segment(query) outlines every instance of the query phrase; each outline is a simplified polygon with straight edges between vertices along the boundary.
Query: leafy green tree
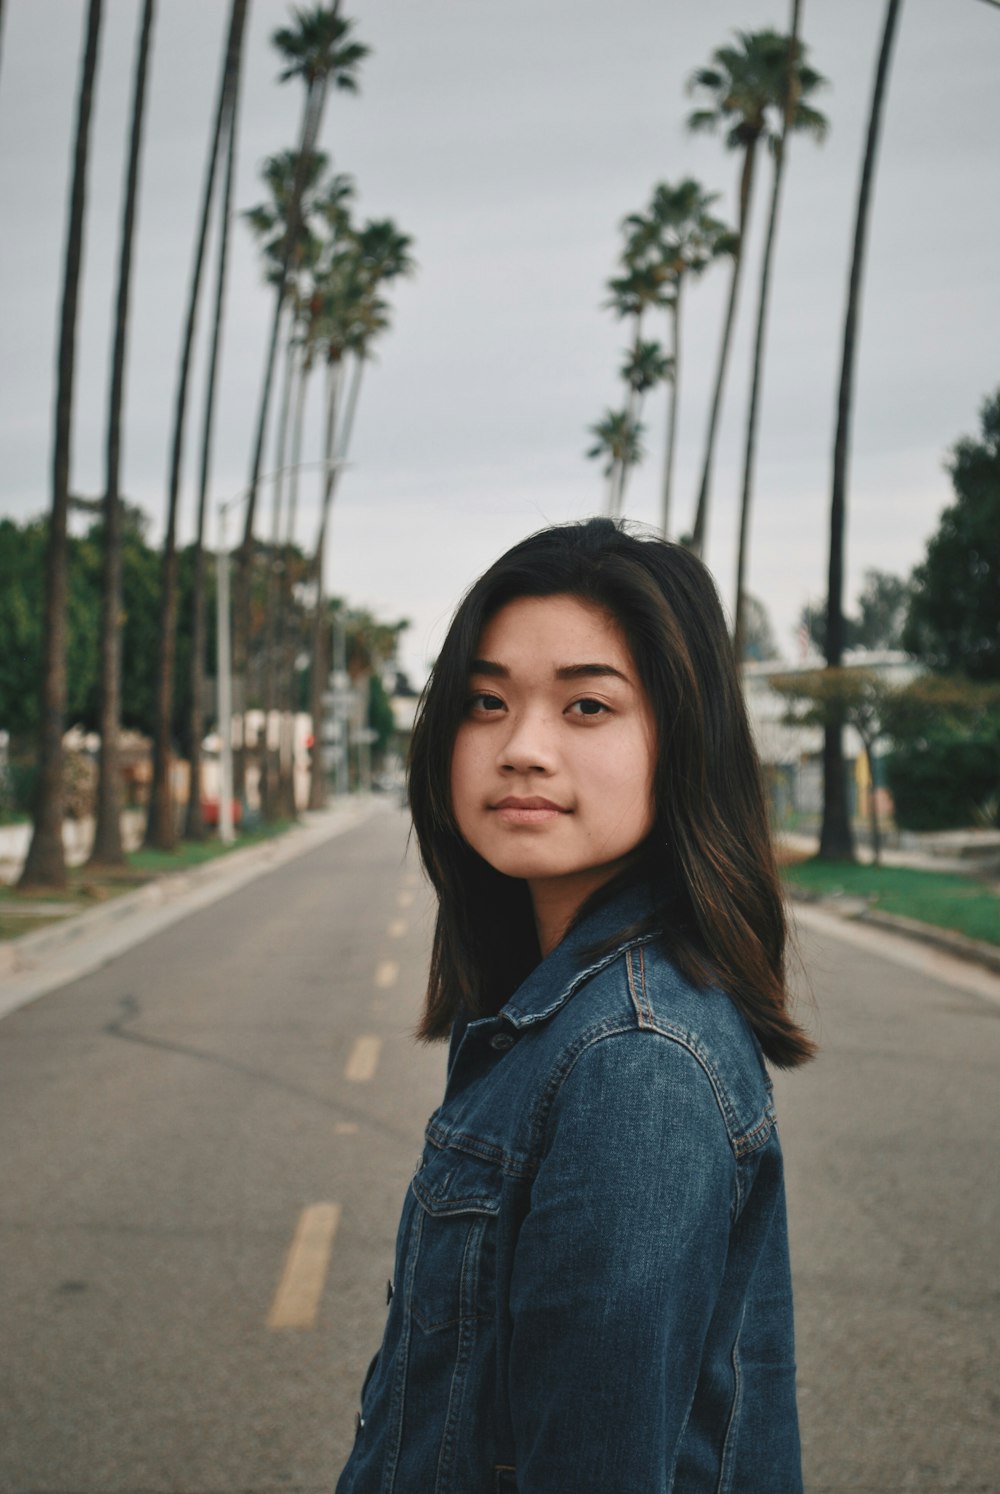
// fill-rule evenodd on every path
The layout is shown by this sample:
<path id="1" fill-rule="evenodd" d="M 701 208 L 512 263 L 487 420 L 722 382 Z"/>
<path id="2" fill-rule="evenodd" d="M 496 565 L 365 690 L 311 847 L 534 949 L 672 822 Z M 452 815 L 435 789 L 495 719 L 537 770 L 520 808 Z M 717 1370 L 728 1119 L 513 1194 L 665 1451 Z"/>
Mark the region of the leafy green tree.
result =
<path id="1" fill-rule="evenodd" d="M 934 669 L 952 671 L 980 681 L 1000 681 L 1000 389 L 981 406 L 981 435 L 958 440 L 947 463 L 957 500 L 943 512 L 937 530 L 928 543 L 925 557 L 912 576 L 913 592 L 904 633 L 905 646 Z"/>
<path id="2" fill-rule="evenodd" d="M 113 866 L 126 862 L 121 832 L 122 793 L 118 741 L 121 722 L 122 522 L 120 491 L 121 436 L 125 387 L 125 362 L 133 245 L 136 221 L 139 173 L 146 91 L 155 8 L 154 0 L 144 0 L 137 46 L 129 148 L 123 209 L 109 401 L 104 505 L 100 668 L 99 755 L 94 839 L 89 861 L 93 864 Z"/>
<path id="3" fill-rule="evenodd" d="M 67 632 L 67 545 L 76 323 L 83 247 L 86 184 L 92 111 L 103 0 L 89 0 L 87 15 L 74 138 L 74 153 L 59 335 L 51 510 L 47 533 L 43 644 L 40 677 L 38 785 L 33 811 L 33 831 L 19 885 L 64 887 L 66 872 L 62 838 L 63 796 L 62 740 L 67 702 L 66 648 Z"/>
<path id="4" fill-rule="evenodd" d="M 1000 825 L 1000 684 L 971 682 L 960 677 L 928 674 L 917 678 L 890 699 L 886 724 L 893 746 L 886 759 L 887 778 L 894 798 L 897 823 L 905 829 L 928 830 Z"/>
<path id="5" fill-rule="evenodd" d="M 760 281 L 745 443 L 735 589 L 735 647 L 737 659 L 743 656 L 746 621 L 745 583 L 749 545 L 749 529 L 760 400 L 763 385 L 764 349 L 773 258 L 776 241 L 780 199 L 789 138 L 793 130 L 807 131 L 817 140 L 824 139 L 827 127 L 827 120 L 807 102 L 807 96 L 826 83 L 822 76 L 805 63 L 805 46 L 799 41 L 800 0 L 793 0 L 791 32 L 783 41 L 785 55 L 781 130 L 772 140 L 774 169 L 768 222 Z"/>
<path id="6" fill-rule="evenodd" d="M 835 436 L 830 515 L 825 654 L 830 668 L 840 667 L 845 643 L 843 613 L 844 552 L 846 525 L 846 495 L 854 379 L 866 240 L 878 147 L 891 57 L 902 0 L 888 0 L 874 81 L 857 204 L 844 329 Z M 854 852 L 848 813 L 846 778 L 842 744 L 842 724 L 833 715 L 824 729 L 823 776 L 823 813 L 819 857 L 829 860 L 852 860 Z"/>
<path id="7" fill-rule="evenodd" d="M 903 634 L 912 591 L 911 583 L 906 579 L 872 568 L 865 571 L 864 585 L 857 599 L 858 616 L 854 628 L 854 642 L 850 645 L 870 650 L 900 650 L 904 648 Z"/>
<path id="8" fill-rule="evenodd" d="M 875 747 L 887 733 L 890 705 L 896 690 L 876 672 L 860 668 L 828 667 L 810 672 L 772 676 L 769 683 L 787 702 L 786 721 L 790 724 L 818 726 L 825 729 L 831 720 L 845 721 L 854 727 L 860 737 L 867 764 L 870 790 L 868 797 L 871 836 L 875 864 L 881 863 L 882 838 L 877 805 Z"/>

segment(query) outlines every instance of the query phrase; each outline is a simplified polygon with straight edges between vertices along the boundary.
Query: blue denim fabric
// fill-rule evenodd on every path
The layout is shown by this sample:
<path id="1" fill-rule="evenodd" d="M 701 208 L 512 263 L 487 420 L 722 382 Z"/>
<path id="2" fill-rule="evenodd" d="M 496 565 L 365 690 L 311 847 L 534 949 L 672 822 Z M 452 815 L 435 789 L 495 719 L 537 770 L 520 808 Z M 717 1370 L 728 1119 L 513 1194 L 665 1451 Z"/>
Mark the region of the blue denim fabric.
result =
<path id="1" fill-rule="evenodd" d="M 541 963 L 497 1016 L 457 1026 L 443 1103 L 429 1120 L 423 1157 L 406 1196 L 397 1242 L 395 1283 L 382 1346 L 366 1378 L 356 1441 L 336 1494 L 682 1494 L 797 1494 L 802 1489 L 794 1381 L 793 1327 L 782 1162 L 768 1079 L 756 1041 L 732 1002 L 719 991 L 697 991 L 677 973 L 651 935 L 621 936 L 612 953 L 591 952 L 648 913 L 652 903 L 633 890 L 594 912 Z"/>

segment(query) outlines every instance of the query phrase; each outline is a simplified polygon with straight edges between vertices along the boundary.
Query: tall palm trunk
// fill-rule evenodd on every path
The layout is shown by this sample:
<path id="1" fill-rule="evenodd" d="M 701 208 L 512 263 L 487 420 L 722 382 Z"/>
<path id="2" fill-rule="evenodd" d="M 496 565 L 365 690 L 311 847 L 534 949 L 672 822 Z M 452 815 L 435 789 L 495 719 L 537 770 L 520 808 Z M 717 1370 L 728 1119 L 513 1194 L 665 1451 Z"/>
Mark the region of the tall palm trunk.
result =
<path id="1" fill-rule="evenodd" d="M 715 446 L 736 311 L 749 219 L 758 137 L 754 136 L 746 145 L 740 183 L 737 248 L 733 258 L 731 279 L 705 445 L 703 464 L 692 534 L 692 548 L 698 556 L 704 553 Z"/>
<path id="2" fill-rule="evenodd" d="M 264 725 L 262 777 L 262 804 L 265 818 L 271 822 L 280 815 L 278 774 L 280 743 L 271 746 L 270 718 L 276 706 L 278 670 L 277 650 L 277 625 L 281 523 L 285 483 L 285 462 L 292 408 L 292 398 L 295 370 L 297 319 L 293 313 L 289 318 L 282 393 L 280 402 L 273 493 L 271 536 L 266 579 L 263 700 Z"/>
<path id="3" fill-rule="evenodd" d="M 90 862 L 121 866 L 125 860 L 121 829 L 122 799 L 118 744 L 121 708 L 122 546 L 122 517 L 119 487 L 125 362 L 132 252 L 134 238 L 146 86 L 156 0 L 145 0 L 137 49 L 130 143 L 123 211 L 107 440 L 102 591 L 100 693 L 100 747 L 95 832 Z"/>
<path id="4" fill-rule="evenodd" d="M 292 553 L 296 529 L 299 470 L 301 459 L 307 387 L 313 364 L 309 350 L 305 347 L 301 360 L 292 422 L 289 485 L 283 552 L 283 564 L 280 579 L 276 633 L 280 665 L 279 697 L 282 710 L 282 742 L 279 751 L 279 791 L 280 813 L 287 818 L 295 818 L 298 811 L 295 795 L 294 725 L 298 704 L 295 694 L 295 677 L 296 637 L 290 626 L 292 572 Z"/>
<path id="5" fill-rule="evenodd" d="M 176 829 L 170 777 L 177 601 L 176 527 L 191 361 L 211 211 L 224 119 L 228 107 L 226 81 L 230 56 L 240 48 L 248 0 L 232 0 L 227 46 L 203 188 L 199 228 L 196 242 L 182 344 L 174 412 L 168 492 L 167 518 L 161 569 L 160 631 L 155 700 L 153 772 L 145 842 L 160 849 L 171 850 L 176 842 Z"/>
<path id="6" fill-rule="evenodd" d="M 19 885 L 65 886 L 66 872 L 62 838 L 63 802 L 62 772 L 63 768 L 62 740 L 66 702 L 67 527 L 76 325 L 83 239 L 90 129 L 103 0 L 89 0 L 78 100 L 58 353 L 52 500 L 47 543 L 37 792 L 34 807 L 32 836 Z"/>
<path id="7" fill-rule="evenodd" d="M 624 450 L 616 464 L 611 481 L 610 513 L 613 518 L 621 517 L 624 501 L 624 491 L 627 478 L 628 462 Z M 630 387 L 626 399 L 625 411 L 627 426 L 636 418 L 635 413 L 637 396 L 635 389 Z M 642 314 L 641 309 L 635 318 L 633 342 L 633 356 L 638 352 L 641 336 Z"/>
<path id="8" fill-rule="evenodd" d="M 198 507 L 194 557 L 192 613 L 190 785 L 185 830 L 187 838 L 204 839 L 205 829 L 202 808 L 202 741 L 204 734 L 204 692 L 206 641 L 206 561 L 204 542 L 215 406 L 219 368 L 238 135 L 238 108 L 242 47 L 243 19 L 234 32 L 232 26 L 227 47 L 222 92 L 225 103 L 220 127 L 227 136 L 226 172 L 221 207 L 212 335 L 203 414 Z M 247 0 L 240 0 L 244 14 Z"/>
<path id="9" fill-rule="evenodd" d="M 672 487 L 679 405 L 679 375 L 681 346 L 680 319 L 683 276 L 679 274 L 676 278 L 674 296 L 670 304 L 671 340 L 671 356 L 672 372 L 669 379 L 666 451 L 665 455 L 661 510 L 661 531 L 663 538 L 667 540 L 672 497 Z"/>
<path id="10" fill-rule="evenodd" d="M 749 540 L 749 525 L 760 398 L 763 384 L 764 352 L 771 275 L 786 154 L 797 102 L 795 86 L 798 64 L 798 41 L 800 29 L 801 0 L 792 0 L 792 11 L 782 131 L 775 148 L 773 180 L 767 231 L 760 282 L 744 460 L 736 573 L 735 602 L 734 651 L 738 666 L 743 661 L 745 648 L 746 620 L 745 583 Z"/>
<path id="11" fill-rule="evenodd" d="M 309 163 L 316 149 L 327 85 L 325 78 L 311 85 L 306 97 L 282 254 L 282 263 L 277 282 L 270 335 L 267 349 L 245 511 L 243 538 L 236 552 L 236 574 L 234 590 L 233 666 L 237 676 L 246 674 L 248 657 L 253 539 L 256 505 L 284 307 L 295 244 L 301 221 L 301 207 Z M 241 747 L 234 756 L 234 791 L 242 796 L 245 786 L 244 752 Z"/>
<path id="12" fill-rule="evenodd" d="M 324 473 L 320 523 L 314 560 L 314 573 L 316 593 L 313 620 L 310 675 L 310 709 L 313 744 L 311 751 L 309 805 L 310 810 L 322 809 L 327 802 L 326 781 L 322 760 L 323 695 L 327 688 L 330 665 L 327 652 L 328 620 L 326 613 L 324 581 L 324 559 L 330 509 L 336 481 L 336 469 L 333 465 L 337 409 L 343 368 L 340 358 L 328 364 L 327 413 L 324 437 L 324 460 L 327 468 Z"/>
<path id="13" fill-rule="evenodd" d="M 881 124 L 893 44 L 902 0 L 888 0 L 875 76 L 858 198 L 845 320 L 834 449 L 830 522 L 825 654 L 828 667 L 840 666 L 844 645 L 843 587 L 847 476 L 854 375 L 867 230 Z M 843 720 L 834 720 L 825 726 L 823 761 L 824 804 L 819 854 L 822 859 L 854 860 L 854 848 L 849 816 L 842 736 Z"/>

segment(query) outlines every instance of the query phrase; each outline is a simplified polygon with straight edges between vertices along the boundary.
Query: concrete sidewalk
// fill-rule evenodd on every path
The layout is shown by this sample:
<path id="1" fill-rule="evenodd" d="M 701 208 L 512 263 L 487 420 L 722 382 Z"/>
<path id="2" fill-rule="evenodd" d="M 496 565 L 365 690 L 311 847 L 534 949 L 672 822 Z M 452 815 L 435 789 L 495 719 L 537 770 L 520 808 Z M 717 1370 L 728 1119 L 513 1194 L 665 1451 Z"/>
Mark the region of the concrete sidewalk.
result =
<path id="1" fill-rule="evenodd" d="M 99 968 L 137 944 L 189 914 L 228 896 L 254 879 L 354 827 L 387 806 L 388 801 L 370 796 L 354 796 L 326 810 L 304 814 L 301 822 L 268 842 L 233 851 L 193 868 L 166 874 L 131 892 L 32 933 L 0 943 L 0 1018 L 54 989 Z"/>

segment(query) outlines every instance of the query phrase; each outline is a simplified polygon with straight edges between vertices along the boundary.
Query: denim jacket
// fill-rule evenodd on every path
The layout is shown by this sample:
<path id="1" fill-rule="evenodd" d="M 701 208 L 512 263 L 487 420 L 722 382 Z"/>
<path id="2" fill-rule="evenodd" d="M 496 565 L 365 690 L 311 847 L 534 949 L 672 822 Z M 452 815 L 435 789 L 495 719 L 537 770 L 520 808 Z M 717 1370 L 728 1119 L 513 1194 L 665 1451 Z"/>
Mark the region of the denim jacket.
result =
<path id="1" fill-rule="evenodd" d="M 395 1280 L 382 1346 L 366 1377 L 354 1446 L 336 1494 L 708 1494 L 797 1494 L 802 1489 L 794 1383 L 793 1330 L 782 1163 L 769 1082 L 756 1041 L 734 1004 L 719 990 L 695 990 L 666 959 L 654 934 L 621 935 L 611 952 L 592 953 L 652 908 L 634 889 L 593 912 L 535 969 L 497 1016 L 456 1025 L 443 1103 L 428 1122 L 423 1155 L 406 1197 L 398 1233 Z"/>

